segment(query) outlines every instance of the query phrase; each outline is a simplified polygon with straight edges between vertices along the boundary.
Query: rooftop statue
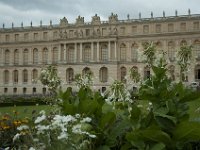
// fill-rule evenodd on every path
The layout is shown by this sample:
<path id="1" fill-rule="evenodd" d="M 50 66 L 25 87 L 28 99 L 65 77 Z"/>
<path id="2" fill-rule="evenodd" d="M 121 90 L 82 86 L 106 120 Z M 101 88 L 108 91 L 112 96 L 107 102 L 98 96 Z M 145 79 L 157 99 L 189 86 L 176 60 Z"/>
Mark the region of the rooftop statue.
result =
<path id="1" fill-rule="evenodd" d="M 109 23 L 116 23 L 118 20 L 118 15 L 116 14 L 111 13 L 111 16 L 109 16 Z"/>
<path id="2" fill-rule="evenodd" d="M 100 15 L 99 17 L 96 13 L 95 16 L 92 17 L 92 22 L 90 22 L 94 25 L 100 25 L 101 24 L 100 17 Z"/>
<path id="3" fill-rule="evenodd" d="M 68 21 L 65 16 L 63 19 L 60 19 L 60 26 L 63 26 L 61 27 L 66 26 L 68 25 Z"/>

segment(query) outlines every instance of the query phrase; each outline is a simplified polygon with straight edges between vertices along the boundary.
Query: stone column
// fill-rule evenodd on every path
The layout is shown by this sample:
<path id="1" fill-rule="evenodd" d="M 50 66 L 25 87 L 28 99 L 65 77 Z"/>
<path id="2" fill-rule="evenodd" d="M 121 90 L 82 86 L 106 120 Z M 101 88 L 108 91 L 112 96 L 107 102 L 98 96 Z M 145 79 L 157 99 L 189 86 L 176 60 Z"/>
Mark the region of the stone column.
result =
<path id="1" fill-rule="evenodd" d="M 80 62 L 82 62 L 83 49 L 82 48 L 82 43 L 80 43 Z"/>
<path id="2" fill-rule="evenodd" d="M 126 61 L 129 61 L 130 63 L 131 59 L 131 50 L 130 42 L 131 41 L 127 42 L 128 47 L 127 45 L 126 58 L 127 56 Z"/>
<path id="3" fill-rule="evenodd" d="M 46 63 L 51 64 L 52 62 L 52 47 L 50 45 L 48 48 L 48 62 Z"/>
<path id="4" fill-rule="evenodd" d="M 92 41 L 91 43 L 91 60 L 93 63 L 94 59 L 94 45 Z"/>
<path id="5" fill-rule="evenodd" d="M 23 48 L 19 48 L 19 65 L 23 65 Z"/>
<path id="6" fill-rule="evenodd" d="M 114 44 L 115 42 L 115 58 L 114 58 L 116 62 L 117 60 L 117 44 L 115 40 Z"/>
<path id="7" fill-rule="evenodd" d="M 112 60 L 111 59 L 111 45 L 109 40 L 108 45 L 108 61 Z"/>
<path id="8" fill-rule="evenodd" d="M 4 64 L 4 57 L 5 53 L 4 55 L 4 50 L 5 49 L 1 48 L 0 53 L 0 66 L 3 66 Z"/>
<path id="9" fill-rule="evenodd" d="M 73 44 L 75 45 L 74 48 L 75 46 L 74 53 L 74 62 L 77 62 L 77 43 Z"/>
<path id="10" fill-rule="evenodd" d="M 64 62 L 66 62 L 66 42 L 64 45 Z"/>
<path id="11" fill-rule="evenodd" d="M 28 49 L 28 64 L 31 65 L 33 64 L 33 51 L 32 47 Z"/>
<path id="12" fill-rule="evenodd" d="M 42 64 L 42 49 L 38 48 L 38 64 Z"/>
<path id="13" fill-rule="evenodd" d="M 97 42 L 97 62 L 99 62 L 99 42 Z"/>
<path id="14" fill-rule="evenodd" d="M 10 58 L 9 62 L 10 60 L 10 65 L 13 65 L 14 63 L 14 48 L 10 48 L 10 56 L 9 60 Z"/>
<path id="15" fill-rule="evenodd" d="M 58 61 L 60 64 L 61 60 L 61 44 L 59 44 L 58 49 Z"/>

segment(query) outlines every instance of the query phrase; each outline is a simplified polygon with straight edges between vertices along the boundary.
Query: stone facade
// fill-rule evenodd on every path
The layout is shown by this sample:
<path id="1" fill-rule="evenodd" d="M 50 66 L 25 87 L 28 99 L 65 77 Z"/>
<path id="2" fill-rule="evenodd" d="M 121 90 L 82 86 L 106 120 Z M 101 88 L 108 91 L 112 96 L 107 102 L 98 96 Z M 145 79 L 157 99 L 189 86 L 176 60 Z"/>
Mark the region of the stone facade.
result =
<path id="1" fill-rule="evenodd" d="M 75 74 L 87 72 L 89 70 L 93 71 L 94 79 L 94 88 L 101 90 L 107 88 L 112 83 L 114 79 L 123 80 L 129 74 L 129 70 L 133 67 L 137 69 L 143 78 L 148 77 L 151 71 L 138 59 L 137 50 L 143 50 L 142 43 L 147 42 L 153 42 L 157 45 L 157 49 L 166 51 L 170 61 L 169 66 L 169 73 L 174 80 L 180 80 L 180 70 L 176 63 L 176 53 L 180 46 L 184 44 L 193 45 L 193 57 L 188 76 L 188 82 L 199 81 L 200 79 L 200 15 L 191 15 L 188 10 L 188 15 L 178 16 L 177 13 L 173 16 L 166 17 L 163 11 L 163 17 L 153 17 L 153 13 L 151 13 L 151 18 L 141 18 L 141 14 L 139 14 L 139 19 L 130 19 L 128 14 L 127 20 L 119 20 L 117 15 L 112 13 L 109 17 L 107 21 L 101 21 L 101 19 L 97 14 L 92 17 L 92 21 L 88 23 L 84 22 L 84 17 L 79 16 L 74 24 L 69 23 L 65 17 L 60 20 L 60 24 L 54 25 L 51 20 L 49 25 L 42 25 L 42 21 L 39 26 L 34 26 L 24 27 L 22 22 L 21 27 L 14 27 L 14 23 L 11 28 L 5 28 L 4 24 L 0 31 L 0 94 L 45 94 L 47 90 L 37 79 L 40 73 L 41 69 L 49 65 L 56 65 L 58 73 L 62 80 L 62 84 L 64 89 L 69 86 L 76 89 L 73 81 Z"/>

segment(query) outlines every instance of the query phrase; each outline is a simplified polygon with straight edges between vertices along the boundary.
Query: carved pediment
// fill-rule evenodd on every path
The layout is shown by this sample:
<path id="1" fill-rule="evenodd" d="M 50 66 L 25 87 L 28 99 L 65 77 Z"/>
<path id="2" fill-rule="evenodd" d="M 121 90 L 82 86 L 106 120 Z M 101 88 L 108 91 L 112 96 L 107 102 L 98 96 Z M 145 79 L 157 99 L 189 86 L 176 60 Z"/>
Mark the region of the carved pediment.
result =
<path id="1" fill-rule="evenodd" d="M 60 26 L 63 26 L 61 27 L 66 26 L 68 25 L 68 21 L 65 16 L 63 19 L 60 19 Z"/>
<path id="2" fill-rule="evenodd" d="M 116 14 L 111 13 L 111 16 L 109 16 L 109 23 L 112 23 L 110 24 L 115 23 L 118 21 L 118 15 Z"/>
<path id="3" fill-rule="evenodd" d="M 84 17 L 81 17 L 80 14 L 76 20 L 76 25 L 83 25 L 84 23 Z"/>
<path id="4" fill-rule="evenodd" d="M 95 25 L 100 25 L 101 24 L 100 17 L 100 15 L 99 17 L 96 13 L 95 16 L 92 17 L 92 24 Z"/>

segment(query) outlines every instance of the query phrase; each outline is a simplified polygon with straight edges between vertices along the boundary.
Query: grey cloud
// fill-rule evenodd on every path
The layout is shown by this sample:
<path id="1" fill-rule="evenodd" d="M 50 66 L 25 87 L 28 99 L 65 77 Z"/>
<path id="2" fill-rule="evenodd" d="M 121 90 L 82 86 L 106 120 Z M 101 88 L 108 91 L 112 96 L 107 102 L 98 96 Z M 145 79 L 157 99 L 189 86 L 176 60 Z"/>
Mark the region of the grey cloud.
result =
<path id="1" fill-rule="evenodd" d="M 141 12 L 143 17 L 150 17 L 150 12 L 153 11 L 155 16 L 162 16 L 162 11 L 165 10 L 167 16 L 174 15 L 176 8 L 180 14 L 187 14 L 187 9 L 190 8 L 192 13 L 196 13 L 196 14 L 200 13 L 198 6 L 199 0 L 191 0 L 193 1 L 185 0 L 167 0 L 169 1 L 163 0 L 58 0 L 60 1 L 52 0 L 0 0 L 0 27 L 3 22 L 9 25 L 14 21 L 16 26 L 19 26 L 22 21 L 27 25 L 29 25 L 31 20 L 33 21 L 33 25 L 38 25 L 40 20 L 43 20 L 43 24 L 48 24 L 50 19 L 55 23 L 59 23 L 59 19 L 65 16 L 68 18 L 69 22 L 75 22 L 76 17 L 79 15 L 85 17 L 85 21 L 91 21 L 91 17 L 97 13 L 103 20 L 107 20 L 107 19 L 111 12 L 117 13 L 120 19 L 126 19 L 127 14 L 130 14 L 130 18 L 138 18 L 138 13 Z"/>

